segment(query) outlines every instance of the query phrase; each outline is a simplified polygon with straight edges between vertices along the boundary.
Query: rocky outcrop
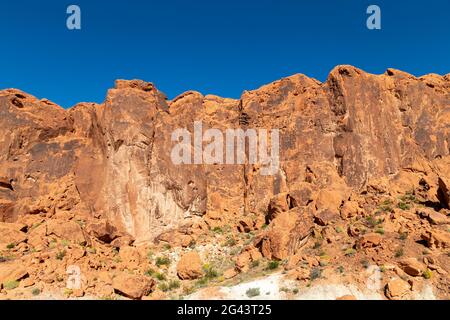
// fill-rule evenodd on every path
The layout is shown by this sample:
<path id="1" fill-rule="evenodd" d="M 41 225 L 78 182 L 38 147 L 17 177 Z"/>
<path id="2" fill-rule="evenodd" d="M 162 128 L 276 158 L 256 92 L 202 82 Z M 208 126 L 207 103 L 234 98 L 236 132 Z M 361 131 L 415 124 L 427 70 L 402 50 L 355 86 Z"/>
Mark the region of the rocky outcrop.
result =
<path id="1" fill-rule="evenodd" d="M 261 259 L 284 261 L 301 254 L 313 238 L 315 245 L 342 243 L 346 258 L 358 251 L 373 254 L 381 261 L 387 256 L 395 257 L 393 244 L 411 237 L 415 244 L 439 251 L 449 248 L 448 232 L 450 164 L 450 76 L 427 75 L 419 78 L 391 68 L 381 75 L 373 75 L 351 66 L 335 67 L 323 83 L 303 75 L 294 75 L 242 94 L 238 101 L 189 91 L 169 101 L 153 84 L 138 80 L 118 80 L 102 104 L 82 103 L 66 110 L 45 99 L 40 100 L 19 90 L 11 89 L 0 91 L 0 247 L 21 252 L 51 250 L 56 241 L 77 249 L 73 256 L 99 271 L 103 267 L 85 257 L 87 250 L 76 247 L 104 246 L 110 260 L 117 250 L 123 265 L 138 270 L 143 263 L 145 254 L 135 248 L 151 242 L 186 248 L 208 238 L 212 229 L 226 237 L 226 243 L 233 244 L 241 233 L 249 237 L 239 254 L 229 260 L 237 262 L 233 272 L 247 270 Z M 273 175 L 265 175 L 263 166 L 251 162 L 247 151 L 243 163 L 233 164 L 210 163 L 176 164 L 171 159 L 174 130 L 185 129 L 193 137 L 195 121 L 201 121 L 204 129 L 279 129 L 279 164 Z M 300 260 L 313 266 L 329 264 L 331 259 L 323 256 Z M 122 286 L 115 289 L 132 298 L 148 294 L 147 285 L 139 294 L 129 293 Z M 394 285 L 387 290 L 393 298 L 400 295 Z M 185 278 L 201 277 L 200 273 L 188 271 Z M 444 265 L 447 258 L 442 257 L 439 264 Z M 45 274 L 36 278 L 46 280 Z"/>

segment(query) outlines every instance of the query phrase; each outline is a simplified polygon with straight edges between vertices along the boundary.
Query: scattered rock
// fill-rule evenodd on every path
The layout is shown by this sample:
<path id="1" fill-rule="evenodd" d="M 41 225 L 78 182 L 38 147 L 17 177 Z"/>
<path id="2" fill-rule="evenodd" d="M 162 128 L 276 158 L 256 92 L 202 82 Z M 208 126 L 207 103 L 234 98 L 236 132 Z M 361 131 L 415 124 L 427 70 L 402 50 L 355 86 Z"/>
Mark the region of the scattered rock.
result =
<path id="1" fill-rule="evenodd" d="M 156 282 L 148 277 L 144 276 L 130 274 L 126 273 L 122 273 L 114 278 L 112 284 L 114 289 L 117 293 L 125 296 L 131 299 L 140 299 L 145 296 L 152 292 L 156 284 Z"/>
<path id="2" fill-rule="evenodd" d="M 422 239 L 426 241 L 428 247 L 432 249 L 441 248 L 445 249 L 450 247 L 450 236 L 448 232 L 444 232 L 439 230 L 436 230 L 432 231 L 427 231 L 421 235 Z"/>
<path id="3" fill-rule="evenodd" d="M 179 278 L 183 280 L 187 280 L 196 279 L 202 276 L 203 272 L 202 271 L 202 264 L 201 259 L 199 255 L 196 251 L 190 251 L 182 256 L 180 260 L 177 265 L 177 274 Z"/>
<path id="4" fill-rule="evenodd" d="M 394 279 L 388 282 L 385 289 L 385 293 L 386 297 L 392 300 L 399 300 L 403 299 L 409 294 L 411 287 L 409 283 L 399 278 Z"/>
<path id="5" fill-rule="evenodd" d="M 370 248 L 378 246 L 381 244 L 383 238 L 380 234 L 376 233 L 369 233 L 363 235 L 359 238 L 357 242 L 357 246 L 360 248 Z"/>
<path id="6" fill-rule="evenodd" d="M 409 275 L 416 277 L 422 275 L 424 270 L 425 270 L 425 266 L 421 263 L 415 258 L 405 258 L 407 259 L 402 259 L 399 263 L 399 264 L 403 271 Z"/>

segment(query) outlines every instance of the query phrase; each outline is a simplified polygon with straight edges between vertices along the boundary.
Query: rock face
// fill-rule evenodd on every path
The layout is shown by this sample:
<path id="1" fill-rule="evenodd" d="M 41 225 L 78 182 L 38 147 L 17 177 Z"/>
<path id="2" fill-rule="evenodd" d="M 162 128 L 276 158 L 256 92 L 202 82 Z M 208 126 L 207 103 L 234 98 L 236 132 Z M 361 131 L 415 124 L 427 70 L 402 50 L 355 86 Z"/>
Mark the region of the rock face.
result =
<path id="1" fill-rule="evenodd" d="M 260 259 L 283 260 L 298 255 L 311 236 L 325 240 L 329 244 L 344 240 L 353 245 L 347 251 L 379 252 L 395 238 L 387 233 L 401 234 L 404 239 L 410 230 L 416 242 L 433 250 L 449 248 L 448 231 L 450 164 L 450 76 L 427 75 L 419 78 L 391 68 L 381 75 L 373 75 L 351 66 L 338 66 L 331 71 L 327 80 L 323 83 L 303 75 L 294 75 L 242 94 L 238 101 L 189 91 L 170 101 L 152 84 L 139 80 L 118 80 L 102 104 L 82 103 L 66 110 L 45 99 L 40 100 L 19 90 L 9 89 L 0 92 L 0 251 L 6 247 L 21 252 L 50 248 L 55 240 L 74 246 L 88 246 L 98 242 L 121 250 L 119 257 L 134 268 L 140 267 L 142 255 L 129 246 L 152 242 L 188 247 L 209 231 L 228 227 L 230 232 L 256 235 L 245 246 L 236 261 L 237 270 L 246 270 Z M 279 165 L 273 175 L 264 175 L 262 166 L 251 162 L 247 151 L 242 164 L 175 164 L 170 157 L 174 146 L 172 134 L 176 129 L 186 129 L 193 137 L 195 121 L 202 121 L 203 133 L 208 129 L 279 129 Z M 117 290 L 133 298 L 148 294 L 147 285 L 137 294 L 116 283 Z M 181 279 L 200 276 L 190 269 L 179 274 Z M 404 213 L 417 203 L 423 206 L 410 215 Z M 396 204 L 381 203 L 381 198 L 396 199 Z M 102 268 L 89 259 L 90 268 Z M 337 224 L 345 222 L 345 233 Z M 375 227 L 384 222 L 384 229 Z M 394 297 L 396 290 L 388 288 Z M 189 262 L 185 269 L 194 265 Z"/>
<path id="2" fill-rule="evenodd" d="M 118 80 L 102 105 L 82 103 L 66 111 L 47 100 L 39 100 L 18 90 L 11 89 L 0 92 L 0 122 L 2 133 L 0 163 L 0 219 L 12 223 L 19 215 L 71 211 L 106 219 L 121 231 L 129 233 L 138 240 L 151 240 L 163 232 L 202 217 L 211 224 L 225 223 L 236 215 L 256 214 L 267 209 L 270 200 L 279 194 L 288 193 L 301 205 L 315 206 L 321 224 L 334 215 L 348 196 L 350 188 L 361 188 L 374 179 L 397 174 L 402 170 L 433 172 L 433 159 L 449 159 L 449 76 L 428 75 L 420 78 L 392 69 L 377 77 L 350 66 L 339 66 L 334 69 L 324 83 L 297 74 L 243 94 L 240 101 L 188 92 L 169 102 L 152 84 L 137 80 L 130 81 Z M 256 165 L 174 165 L 170 159 L 171 133 L 179 127 L 193 131 L 193 122 L 202 120 L 204 128 L 260 128 L 281 130 L 280 167 L 275 175 L 263 176 Z M 448 176 L 438 176 L 440 195 L 448 203 Z"/>

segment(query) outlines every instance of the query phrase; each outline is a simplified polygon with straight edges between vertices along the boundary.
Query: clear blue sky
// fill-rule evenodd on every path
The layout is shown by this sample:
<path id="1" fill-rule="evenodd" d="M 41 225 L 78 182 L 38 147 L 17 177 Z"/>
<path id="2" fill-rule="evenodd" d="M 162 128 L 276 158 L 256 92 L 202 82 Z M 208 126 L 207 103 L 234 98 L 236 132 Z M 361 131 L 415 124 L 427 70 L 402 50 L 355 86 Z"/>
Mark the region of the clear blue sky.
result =
<path id="1" fill-rule="evenodd" d="M 158 1 L 146 0 L 109 1 L 103 0 L 40 1 L 4 0 L 0 8 L 0 89 L 11 87 L 19 88 L 40 98 L 47 98 L 65 107 L 69 107 L 80 101 L 103 102 L 106 92 L 117 78 L 137 78 L 152 82 L 171 98 L 189 89 L 236 98 L 246 89 L 254 89 L 264 84 L 295 73 L 303 73 L 323 81 L 336 64 L 351 64 L 373 73 L 382 73 L 390 66 L 418 75 L 432 72 L 442 74 L 450 73 L 450 0 L 407 1 L 323 0 L 308 1 L 296 0 L 162 0 Z M 66 7 L 71 4 L 80 5 L 82 13 L 82 30 L 70 32 L 66 27 Z M 382 30 L 368 30 L 366 26 L 366 7 L 371 4 L 380 5 L 382 12 Z"/>

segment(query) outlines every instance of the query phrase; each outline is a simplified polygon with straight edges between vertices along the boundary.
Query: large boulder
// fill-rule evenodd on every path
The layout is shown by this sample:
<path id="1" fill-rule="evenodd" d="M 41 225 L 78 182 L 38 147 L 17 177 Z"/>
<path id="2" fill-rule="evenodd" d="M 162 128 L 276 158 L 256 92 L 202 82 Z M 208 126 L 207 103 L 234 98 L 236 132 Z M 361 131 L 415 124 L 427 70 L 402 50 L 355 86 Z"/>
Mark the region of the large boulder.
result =
<path id="1" fill-rule="evenodd" d="M 155 280 L 145 276 L 123 273 L 113 278 L 112 285 L 115 291 L 120 294 L 131 299 L 140 299 L 144 296 L 146 296 L 152 292 L 156 284 Z"/>
<path id="2" fill-rule="evenodd" d="M 177 265 L 177 274 L 180 279 L 184 280 L 188 280 L 195 279 L 201 277 L 203 273 L 202 270 L 202 264 L 201 259 L 199 255 L 196 251 L 191 251 L 184 254 L 180 259 Z"/>

